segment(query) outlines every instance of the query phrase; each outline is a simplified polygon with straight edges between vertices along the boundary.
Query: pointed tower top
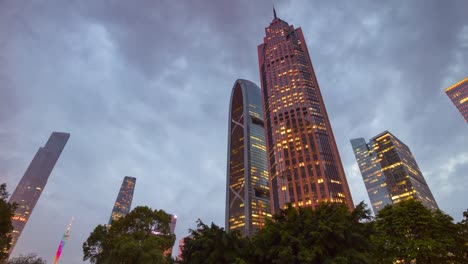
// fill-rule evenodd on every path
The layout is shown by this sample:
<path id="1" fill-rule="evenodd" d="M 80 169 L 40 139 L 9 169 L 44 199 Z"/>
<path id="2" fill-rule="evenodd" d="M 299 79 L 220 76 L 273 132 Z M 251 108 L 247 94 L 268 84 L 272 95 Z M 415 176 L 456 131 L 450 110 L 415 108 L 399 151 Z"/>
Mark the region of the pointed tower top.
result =
<path id="1" fill-rule="evenodd" d="M 277 18 L 276 11 L 274 6 L 273 4 L 273 9 L 274 19 L 276 19 Z"/>

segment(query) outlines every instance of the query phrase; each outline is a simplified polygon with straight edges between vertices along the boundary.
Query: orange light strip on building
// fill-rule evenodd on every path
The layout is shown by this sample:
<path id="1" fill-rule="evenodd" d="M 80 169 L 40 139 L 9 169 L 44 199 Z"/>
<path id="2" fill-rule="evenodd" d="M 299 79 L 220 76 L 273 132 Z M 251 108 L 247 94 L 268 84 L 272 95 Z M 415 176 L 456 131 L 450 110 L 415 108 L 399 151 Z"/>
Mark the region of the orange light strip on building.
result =
<path id="1" fill-rule="evenodd" d="M 464 78 L 464 79 L 449 87 L 445 89 L 445 92 L 447 92 L 456 87 L 464 83 L 464 82 L 468 82 L 468 77 Z"/>

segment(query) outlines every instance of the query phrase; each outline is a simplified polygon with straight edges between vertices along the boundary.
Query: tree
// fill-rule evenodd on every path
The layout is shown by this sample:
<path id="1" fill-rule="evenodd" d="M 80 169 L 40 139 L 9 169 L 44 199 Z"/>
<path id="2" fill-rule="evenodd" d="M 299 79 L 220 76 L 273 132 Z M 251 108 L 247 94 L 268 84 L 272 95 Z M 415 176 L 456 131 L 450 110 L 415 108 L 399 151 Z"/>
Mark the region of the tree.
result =
<path id="1" fill-rule="evenodd" d="M 371 253 L 373 248 L 370 239 L 372 232 L 372 227 L 370 211 L 362 201 L 352 213 L 345 205 L 336 203 L 322 203 L 315 210 L 309 207 L 303 208 L 294 208 L 289 206 L 274 217 L 273 221 L 267 221 L 265 226 L 253 237 L 254 250 L 253 263 L 337 263 L 372 263 Z"/>
<path id="2" fill-rule="evenodd" d="M 458 234 L 456 238 L 456 242 L 457 248 L 456 252 L 453 252 L 453 256 L 457 263 L 468 263 L 468 210 L 466 210 L 463 214 L 463 218 L 457 225 L 458 230 Z"/>
<path id="3" fill-rule="evenodd" d="M 139 263 L 143 264 L 164 263 L 170 262 L 170 256 L 164 256 L 163 251 L 171 248 L 175 240 L 175 236 L 170 233 L 169 224 L 171 219 L 170 215 L 161 210 L 153 210 L 147 207 L 137 207 L 127 215 L 113 222 L 110 227 L 102 225 L 97 226 L 83 245 L 84 261 L 88 260 L 92 263 L 99 264 L 128 264 Z"/>
<path id="4" fill-rule="evenodd" d="M 13 258 L 8 261 L 8 264 L 46 264 L 47 262 L 41 258 L 34 254 L 30 254 L 26 255 L 21 255 L 17 257 Z"/>
<path id="5" fill-rule="evenodd" d="M 453 219 L 448 215 L 439 210 L 432 211 L 424 206 L 418 201 L 413 199 L 384 207 L 376 217 L 375 226 L 376 234 L 373 240 L 377 247 L 376 256 L 380 263 L 392 263 L 399 261 L 402 263 L 411 263 L 415 261 L 419 264 L 432 263 L 467 263 L 465 262 L 456 262 L 455 257 L 459 251 L 457 240 L 459 228 L 453 223 Z"/>
<path id="6" fill-rule="evenodd" d="M 0 263 L 6 260 L 8 256 L 8 251 L 10 248 L 11 238 L 11 233 L 13 230 L 11 219 L 13 217 L 16 206 L 8 203 L 7 200 L 9 195 L 6 189 L 6 184 L 1 184 L 0 187 Z"/>
<path id="7" fill-rule="evenodd" d="M 197 222 L 197 230 L 190 230 L 190 236 L 184 239 L 184 247 L 182 253 L 182 259 L 179 263 L 201 264 L 202 263 L 212 264 L 225 263 L 247 263 L 246 259 L 249 255 L 247 251 L 250 247 L 248 239 L 242 237 L 240 233 L 236 231 L 228 232 L 213 223 L 209 226 L 205 224 L 199 219 Z"/>

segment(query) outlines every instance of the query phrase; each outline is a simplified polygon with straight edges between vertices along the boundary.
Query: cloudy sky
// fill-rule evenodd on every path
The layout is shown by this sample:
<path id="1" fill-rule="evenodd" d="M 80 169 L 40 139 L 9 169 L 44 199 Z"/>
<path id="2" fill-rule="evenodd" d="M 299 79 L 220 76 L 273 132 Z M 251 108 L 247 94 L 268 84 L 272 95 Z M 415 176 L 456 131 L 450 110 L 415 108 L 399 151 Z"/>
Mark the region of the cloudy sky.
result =
<path id="1" fill-rule="evenodd" d="M 133 205 L 146 205 L 179 215 L 176 231 L 178 239 L 186 235 L 188 228 L 194 228 L 197 218 L 220 225 L 224 224 L 226 154 L 229 96 L 234 80 L 244 78 L 259 84 L 257 45 L 262 42 L 265 28 L 272 20 L 272 1 L 211 1 L 207 0 L 191 1 L 22 1 L 6 0 L 0 3 L 0 182 L 6 182 L 11 193 L 38 149 L 44 144 L 52 131 L 70 132 L 71 137 L 16 247 L 13 255 L 34 252 L 51 262 L 60 239 L 71 217 L 76 217 L 70 240 L 63 253 L 63 264 L 82 263 L 81 246 L 95 226 L 107 222 L 123 176 L 128 175 L 138 177 Z M 368 199 L 349 141 L 356 137 L 369 138 L 385 130 L 391 131 L 410 147 L 440 207 L 458 221 L 468 205 L 468 126 L 443 92 L 444 88 L 468 75 L 468 1 L 364 1 L 277 1 L 278 17 L 303 29 L 337 141 L 355 203 Z"/>

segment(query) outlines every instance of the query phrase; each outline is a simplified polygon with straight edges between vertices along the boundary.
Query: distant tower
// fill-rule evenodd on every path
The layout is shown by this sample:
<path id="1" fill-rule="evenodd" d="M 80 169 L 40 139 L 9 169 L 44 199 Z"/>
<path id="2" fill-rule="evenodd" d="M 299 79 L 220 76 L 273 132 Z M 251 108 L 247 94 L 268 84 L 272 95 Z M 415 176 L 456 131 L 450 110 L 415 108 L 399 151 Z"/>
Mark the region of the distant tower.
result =
<path id="1" fill-rule="evenodd" d="M 136 182 L 136 177 L 125 176 L 124 178 L 113 209 L 109 221 L 109 226 L 114 221 L 126 215 L 130 212 L 133 196 L 135 186 Z"/>
<path id="2" fill-rule="evenodd" d="M 271 201 L 274 214 L 289 203 L 296 207 L 314 207 L 321 202 L 345 203 L 350 209 L 354 208 L 351 195 L 331 126 L 302 30 L 291 25 L 276 16 L 275 10 L 273 20 L 265 30 L 266 35 L 262 43 L 258 47 L 258 53 L 260 76 L 262 91 L 266 133 L 271 191 Z"/>
<path id="3" fill-rule="evenodd" d="M 225 225 L 226 231 L 239 230 L 243 236 L 251 236 L 264 224 L 264 219 L 271 217 L 269 189 L 263 116 L 261 96 L 259 87 L 250 81 L 244 80 L 237 80 L 234 84 L 231 95 L 229 118 L 228 151 L 227 162 L 226 208 Z"/>
<path id="4" fill-rule="evenodd" d="M 371 139 L 367 144 L 363 138 L 352 139 L 351 142 L 374 212 L 376 215 L 385 205 L 397 203 L 404 200 L 414 199 L 418 200 L 429 209 L 438 209 L 437 204 L 416 162 L 409 148 L 401 141 L 387 130 Z"/>
<path id="5" fill-rule="evenodd" d="M 60 258 L 62 254 L 63 249 L 70 236 L 70 230 L 73 223 L 73 218 L 72 218 L 69 224 L 66 229 L 66 230 L 58 247 L 54 260 L 53 264 L 58 264 Z"/>
<path id="6" fill-rule="evenodd" d="M 460 112 L 464 118 L 467 123 L 468 121 L 468 77 L 466 77 L 466 78 L 455 84 L 445 89 L 445 91 L 448 96 Z"/>
<path id="7" fill-rule="evenodd" d="M 177 260 L 181 261 L 182 259 L 183 261 L 183 256 L 182 254 L 184 249 L 185 239 L 187 237 L 185 237 L 179 240 L 179 246 Z"/>
<path id="8" fill-rule="evenodd" d="M 170 214 L 171 220 L 169 224 L 170 234 L 175 235 L 175 231 L 177 220 L 177 215 L 174 215 Z M 164 252 L 164 255 L 171 255 L 173 250 L 173 243 L 172 247 Z"/>
<path id="9" fill-rule="evenodd" d="M 9 200 L 9 203 L 16 203 L 18 206 L 12 219 L 13 230 L 11 247 L 8 253 L 12 252 L 30 216 L 40 196 L 46 185 L 48 179 L 67 142 L 70 136 L 68 133 L 53 132 L 44 147 L 40 147 Z"/>

